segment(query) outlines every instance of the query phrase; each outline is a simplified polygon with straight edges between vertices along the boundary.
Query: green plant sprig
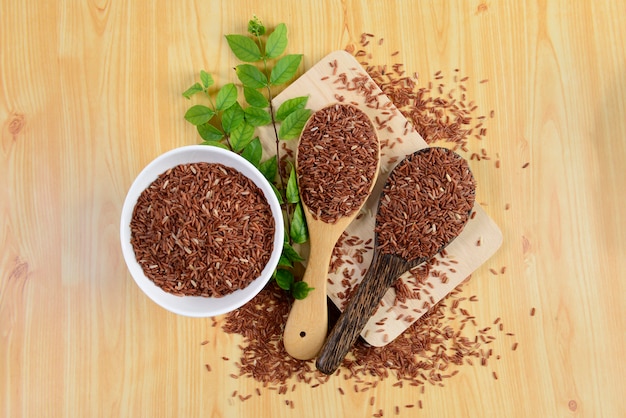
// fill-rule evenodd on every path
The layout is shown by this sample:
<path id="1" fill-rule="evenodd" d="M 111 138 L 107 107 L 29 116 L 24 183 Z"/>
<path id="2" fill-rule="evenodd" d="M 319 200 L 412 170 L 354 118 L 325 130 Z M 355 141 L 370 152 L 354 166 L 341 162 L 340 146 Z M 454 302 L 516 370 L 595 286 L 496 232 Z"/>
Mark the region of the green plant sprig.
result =
<path id="1" fill-rule="evenodd" d="M 262 22 L 256 16 L 248 22 L 248 35 L 232 34 L 225 37 L 231 51 L 243 64 L 235 66 L 235 73 L 241 84 L 240 88 L 233 83 L 226 84 L 215 92 L 213 77 L 204 70 L 200 71 L 200 81 L 195 83 L 182 94 L 188 99 L 201 92 L 207 98 L 208 104 L 196 104 L 190 107 L 185 114 L 185 119 L 195 125 L 204 145 L 217 146 L 239 154 L 252 163 L 271 183 L 285 214 L 286 233 L 280 261 L 274 277 L 279 287 L 290 292 L 296 299 L 303 299 L 312 289 L 306 283 L 294 277 L 294 264 L 304 261 L 292 245 L 306 243 L 309 238 L 298 188 L 296 170 L 294 164 L 281 164 L 280 141 L 298 138 L 311 113 L 306 107 L 308 96 L 296 97 L 285 101 L 274 110 L 272 88 L 286 84 L 295 76 L 302 60 L 302 54 L 284 54 L 288 44 L 286 24 L 280 23 L 268 36 Z M 272 125 L 275 138 L 275 154 L 263 160 L 263 150 L 259 137 L 255 135 L 257 127 Z M 239 101 L 240 89 L 243 93 L 245 108 Z"/>

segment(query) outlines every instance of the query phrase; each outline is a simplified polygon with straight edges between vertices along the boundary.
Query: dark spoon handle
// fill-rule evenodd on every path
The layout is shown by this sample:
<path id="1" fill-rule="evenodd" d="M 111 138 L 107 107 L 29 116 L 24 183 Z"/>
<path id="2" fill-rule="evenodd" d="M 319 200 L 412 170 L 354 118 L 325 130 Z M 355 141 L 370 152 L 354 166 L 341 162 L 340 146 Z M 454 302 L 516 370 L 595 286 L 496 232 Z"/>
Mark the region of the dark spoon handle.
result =
<path id="1" fill-rule="evenodd" d="M 380 256 L 376 253 L 368 271 L 329 334 L 317 357 L 316 364 L 317 369 L 326 374 L 331 374 L 338 368 L 366 325 L 385 293 L 400 275 L 411 267 L 403 258 L 385 254 Z"/>

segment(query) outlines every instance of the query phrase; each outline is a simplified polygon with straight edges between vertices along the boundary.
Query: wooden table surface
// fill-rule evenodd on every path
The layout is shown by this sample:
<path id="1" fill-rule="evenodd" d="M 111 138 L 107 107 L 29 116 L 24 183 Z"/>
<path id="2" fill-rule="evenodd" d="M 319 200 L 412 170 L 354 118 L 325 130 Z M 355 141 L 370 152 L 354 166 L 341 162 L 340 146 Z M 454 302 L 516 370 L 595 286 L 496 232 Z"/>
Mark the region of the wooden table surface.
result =
<path id="1" fill-rule="evenodd" d="M 626 417 L 625 305 L 626 237 L 626 3 L 621 1 L 356 1 L 253 1 L 53 2 L 0 0 L 0 415 L 7 417 L 63 416 L 366 417 L 383 410 L 384 416 L 400 416 L 499 417 Z M 301 73 L 330 52 L 359 42 L 362 32 L 373 33 L 370 62 L 382 65 L 400 61 L 426 84 L 439 71 L 449 79 L 457 68 L 467 79 L 468 93 L 482 111 L 495 110 L 483 141 L 470 141 L 468 154 L 485 150 L 502 161 L 498 170 L 492 161 L 470 160 L 479 185 L 478 200 L 503 231 L 504 243 L 497 253 L 473 275 L 462 291 L 479 299 L 471 308 L 478 322 L 489 325 L 499 316 L 519 345 L 512 351 L 511 340 L 500 336 L 491 345 L 500 358 L 486 367 L 465 365 L 441 387 L 428 385 L 423 393 L 408 385 L 398 390 L 388 378 L 368 392 L 339 394 L 338 387 L 351 388 L 341 377 L 316 388 L 302 384 L 285 396 L 269 390 L 244 402 L 230 395 L 254 393 L 259 384 L 251 378 L 232 379 L 241 339 L 212 326 L 211 319 L 191 319 L 170 314 L 148 300 L 131 279 L 119 249 L 119 217 L 125 195 L 136 174 L 157 155 L 176 147 L 200 142 L 194 128 L 182 118 L 189 104 L 181 95 L 203 68 L 214 74 L 218 84 L 236 80 L 231 67 L 239 63 L 227 49 L 223 34 L 245 33 L 247 21 L 255 13 L 270 28 L 283 21 L 290 31 L 288 52 L 305 54 Z M 422 401 L 422 409 L 404 407 Z"/>

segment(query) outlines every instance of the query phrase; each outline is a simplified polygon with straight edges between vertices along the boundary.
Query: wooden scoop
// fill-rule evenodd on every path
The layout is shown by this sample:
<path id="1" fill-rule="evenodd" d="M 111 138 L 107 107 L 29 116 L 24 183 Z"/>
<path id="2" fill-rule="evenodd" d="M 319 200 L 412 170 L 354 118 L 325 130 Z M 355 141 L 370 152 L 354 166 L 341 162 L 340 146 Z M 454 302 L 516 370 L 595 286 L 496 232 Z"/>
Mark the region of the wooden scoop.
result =
<path id="1" fill-rule="evenodd" d="M 388 179 L 382 193 L 378 209 L 373 259 L 369 269 L 331 331 L 317 358 L 316 367 L 325 374 L 331 374 L 337 369 L 371 317 L 385 293 L 403 273 L 430 259 L 448 245 L 463 229 L 474 203 L 475 183 L 465 160 L 448 149 L 435 147 L 422 149 L 408 156 L 395 167 Z M 394 202 L 401 195 L 397 192 L 402 186 L 397 179 L 407 179 L 407 162 L 422 159 L 421 163 L 428 165 L 440 163 L 442 157 L 456 164 L 464 178 L 463 187 L 458 187 L 456 176 L 443 171 L 437 174 L 441 179 L 441 183 L 459 198 L 456 194 L 462 194 L 462 202 L 446 199 L 447 189 L 425 202 L 411 201 L 412 197 L 406 197 L 408 201 Z M 390 206 L 399 202 L 401 207 L 410 207 L 415 204 L 420 208 L 413 213 L 428 220 L 426 234 L 436 232 L 437 227 L 443 228 L 452 220 L 449 234 L 439 230 L 439 235 L 422 245 L 420 240 L 414 244 L 420 246 L 419 251 L 409 251 L 407 247 L 398 247 L 402 240 L 396 231 L 400 230 L 405 234 L 412 226 L 412 218 L 406 221 L 404 217 L 396 218 L 389 216 Z M 423 173 L 428 170 L 419 170 L 414 190 L 427 190 L 432 182 L 431 173 Z M 463 210 L 462 215 L 454 211 L 458 208 Z M 438 186 L 432 190 L 445 189 Z M 465 187 L 464 193 L 458 192 Z M 432 171 L 441 171 L 439 167 Z"/>
<path id="2" fill-rule="evenodd" d="M 304 128 L 298 147 L 296 160 L 300 193 L 310 238 L 310 252 L 303 280 L 314 289 L 303 300 L 294 300 L 284 331 L 284 347 L 292 357 L 304 360 L 314 358 L 319 351 L 326 337 L 328 328 L 327 296 L 326 287 L 329 266 L 333 250 L 339 237 L 358 214 L 375 184 L 380 164 L 380 147 L 374 126 L 365 113 L 354 106 L 343 104 L 333 104 L 313 113 Z M 355 182 L 351 180 L 352 173 L 361 168 L 365 142 L 372 147 L 369 151 L 369 173 L 366 179 L 359 179 L 360 185 L 353 191 Z M 336 201 L 338 197 L 333 192 L 344 194 L 352 210 L 336 215 L 338 204 L 331 210 L 324 207 Z M 302 147 L 317 147 L 324 155 L 309 159 L 311 149 Z M 328 160 L 328 154 L 337 145 L 347 147 Z M 317 177 L 329 173 L 338 168 L 335 181 Z M 330 164 L 337 159 L 341 160 L 339 164 Z M 356 124 L 349 122 L 356 117 Z M 317 132 L 315 138 L 311 132 Z"/>

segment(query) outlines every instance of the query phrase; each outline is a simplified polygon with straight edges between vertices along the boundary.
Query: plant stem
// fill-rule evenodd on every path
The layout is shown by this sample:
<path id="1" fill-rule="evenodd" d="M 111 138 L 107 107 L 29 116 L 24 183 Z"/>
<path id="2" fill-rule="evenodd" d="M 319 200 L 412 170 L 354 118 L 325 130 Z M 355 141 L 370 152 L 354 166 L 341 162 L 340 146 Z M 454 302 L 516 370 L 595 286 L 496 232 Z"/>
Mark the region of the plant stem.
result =
<path id="1" fill-rule="evenodd" d="M 264 73 L 267 77 L 268 83 L 266 87 L 268 95 L 268 98 L 271 121 L 274 133 L 275 141 L 275 146 L 279 179 L 279 190 L 285 201 L 284 206 L 286 214 L 286 220 L 285 224 L 286 234 L 290 245 L 293 244 L 290 232 L 291 218 L 289 202 L 287 202 L 286 195 L 286 188 L 284 178 L 286 175 L 281 163 L 280 144 L 275 116 L 274 108 L 272 102 L 273 97 L 269 80 L 271 75 L 268 73 L 267 59 L 264 53 L 263 55 L 263 61 Z M 262 47 L 261 39 L 259 35 L 257 35 L 257 42 L 261 50 Z"/>
<path id="2" fill-rule="evenodd" d="M 232 145 L 230 140 L 230 136 L 226 134 L 224 135 L 227 143 L 230 150 L 230 151 L 235 152 Z"/>
<path id="3" fill-rule="evenodd" d="M 213 101 L 209 92 L 209 88 L 206 88 L 203 90 L 207 97 L 213 111 L 216 111 L 216 107 Z"/>

